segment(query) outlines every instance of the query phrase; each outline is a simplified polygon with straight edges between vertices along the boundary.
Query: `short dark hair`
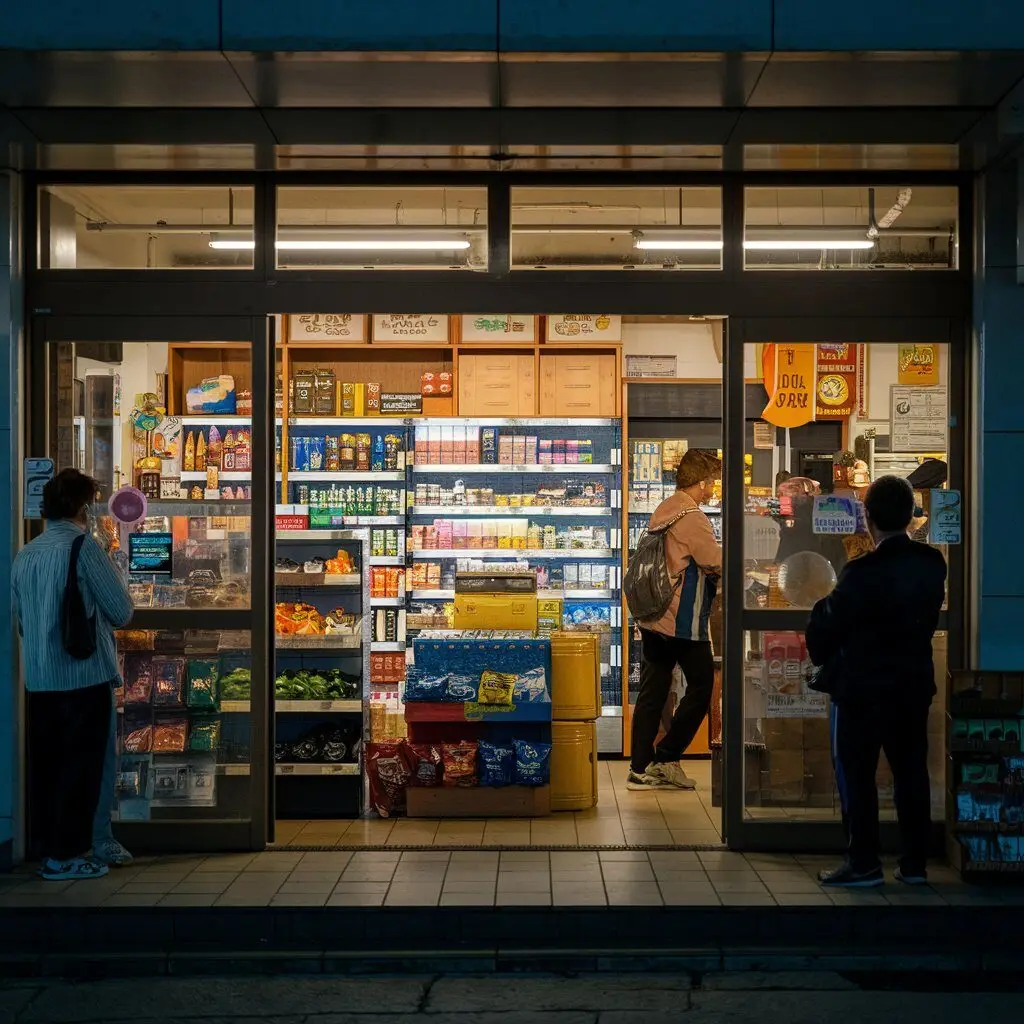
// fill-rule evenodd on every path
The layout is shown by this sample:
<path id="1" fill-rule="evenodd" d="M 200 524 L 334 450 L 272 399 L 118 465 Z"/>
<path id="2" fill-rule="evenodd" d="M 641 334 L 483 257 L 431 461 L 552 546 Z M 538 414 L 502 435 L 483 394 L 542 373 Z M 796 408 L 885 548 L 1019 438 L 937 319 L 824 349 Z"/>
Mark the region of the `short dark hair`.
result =
<path id="1" fill-rule="evenodd" d="M 907 529 L 912 521 L 915 504 L 913 489 L 905 479 L 896 476 L 888 475 L 880 478 L 870 485 L 864 500 L 867 515 L 876 528 L 885 532 L 895 532 Z"/>
<path id="2" fill-rule="evenodd" d="M 703 480 L 712 479 L 717 479 L 721 472 L 722 463 L 716 456 L 699 449 L 689 449 L 682 457 L 677 468 L 676 477 L 676 489 L 687 489 Z"/>
<path id="3" fill-rule="evenodd" d="M 44 486 L 42 498 L 42 514 L 46 520 L 75 519 L 84 507 L 95 499 L 98 488 L 97 481 L 76 469 L 68 468 L 61 471 Z"/>

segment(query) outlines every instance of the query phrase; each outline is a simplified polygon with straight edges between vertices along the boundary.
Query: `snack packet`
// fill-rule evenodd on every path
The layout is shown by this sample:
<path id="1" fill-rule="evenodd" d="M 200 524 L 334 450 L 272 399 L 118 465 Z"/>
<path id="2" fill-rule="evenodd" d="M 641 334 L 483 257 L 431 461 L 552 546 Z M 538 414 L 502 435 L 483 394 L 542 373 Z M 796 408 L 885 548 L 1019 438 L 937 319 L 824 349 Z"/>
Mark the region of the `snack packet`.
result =
<path id="1" fill-rule="evenodd" d="M 448 674 L 437 675 L 416 671 L 410 668 L 406 678 L 404 698 L 405 702 L 442 702 L 448 699 L 447 695 L 449 682 Z"/>
<path id="2" fill-rule="evenodd" d="M 171 706 L 176 707 L 183 705 L 184 685 L 184 662 L 180 658 L 162 657 L 153 657 L 153 705 L 166 707 Z"/>
<path id="3" fill-rule="evenodd" d="M 512 705 L 516 687 L 517 678 L 515 674 L 501 673 L 488 669 L 482 672 L 480 679 L 478 701 L 481 704 L 508 706 Z"/>
<path id="4" fill-rule="evenodd" d="M 473 741 L 442 745 L 443 785 L 452 787 L 459 786 L 471 787 L 477 784 L 477 767 L 478 743 Z"/>
<path id="5" fill-rule="evenodd" d="M 370 795 L 370 802 L 380 817 L 387 818 L 405 810 L 405 789 L 410 777 L 410 771 L 401 749 L 401 745 L 396 743 L 367 743 L 365 763 Z"/>
<path id="6" fill-rule="evenodd" d="M 188 750 L 196 752 L 211 753 L 216 751 L 220 740 L 221 722 L 216 716 L 202 716 L 192 720 L 191 726 L 188 737 Z"/>
<path id="7" fill-rule="evenodd" d="M 442 754 L 440 749 L 437 745 L 406 743 L 402 746 L 408 762 L 411 775 L 408 785 L 419 787 L 435 787 L 441 785 L 442 775 Z"/>
<path id="8" fill-rule="evenodd" d="M 478 685 L 472 676 L 460 674 L 451 674 L 448 678 L 447 692 L 445 700 L 455 703 L 472 702 L 477 700 L 478 690 Z"/>
<path id="9" fill-rule="evenodd" d="M 219 710 L 219 663 L 217 659 L 191 659 L 188 664 L 188 694 L 187 703 L 190 708 L 206 710 Z"/>
<path id="10" fill-rule="evenodd" d="M 153 735 L 153 727 L 151 722 L 141 722 L 132 726 L 126 725 L 123 747 L 124 753 L 137 754 L 150 753 L 152 749 Z"/>
<path id="11" fill-rule="evenodd" d="M 188 721 L 184 718 L 170 718 L 158 722 L 154 725 L 152 735 L 152 753 L 180 753 L 185 750 L 188 727 Z"/>
<path id="12" fill-rule="evenodd" d="M 481 786 L 496 787 L 508 786 L 512 783 L 513 771 L 514 753 L 511 747 L 494 744 L 482 740 L 479 745 L 478 755 L 479 781 Z"/>
<path id="13" fill-rule="evenodd" d="M 128 656 L 125 660 L 125 704 L 149 704 L 152 698 L 153 678 L 152 658 L 148 657 Z"/>
<path id="14" fill-rule="evenodd" d="M 543 703 L 550 702 L 550 697 L 547 685 L 545 669 L 541 667 L 536 667 L 517 674 L 514 698 L 514 703 Z"/>
<path id="15" fill-rule="evenodd" d="M 515 755 L 515 781 L 517 785 L 532 786 L 542 786 L 548 784 L 550 762 L 551 744 L 535 743 L 519 740 L 513 740 Z"/>

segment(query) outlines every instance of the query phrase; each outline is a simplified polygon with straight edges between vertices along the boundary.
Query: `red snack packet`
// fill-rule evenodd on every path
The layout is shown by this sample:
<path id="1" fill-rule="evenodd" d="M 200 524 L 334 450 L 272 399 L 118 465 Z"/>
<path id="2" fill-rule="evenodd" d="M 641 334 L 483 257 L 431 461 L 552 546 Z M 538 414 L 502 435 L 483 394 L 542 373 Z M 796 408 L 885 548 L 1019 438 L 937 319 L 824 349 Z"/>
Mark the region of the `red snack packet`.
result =
<path id="1" fill-rule="evenodd" d="M 152 753 L 179 753 L 185 750 L 188 726 L 187 718 L 158 721 L 153 729 L 152 738 Z"/>
<path id="2" fill-rule="evenodd" d="M 441 750 L 438 746 L 427 744 L 416 744 L 406 742 L 403 747 L 411 775 L 408 785 L 419 787 L 435 787 L 440 785 L 442 780 L 442 755 Z"/>
<path id="3" fill-rule="evenodd" d="M 405 790 L 410 778 L 410 770 L 402 749 L 402 745 L 398 743 L 371 743 L 366 746 L 365 765 L 369 786 L 371 804 L 382 819 L 405 811 Z"/>
<path id="4" fill-rule="evenodd" d="M 473 740 L 460 743 L 452 744 L 443 744 L 441 750 L 444 775 L 443 784 L 450 787 L 461 786 L 471 787 L 477 785 L 477 765 L 478 743 Z"/>

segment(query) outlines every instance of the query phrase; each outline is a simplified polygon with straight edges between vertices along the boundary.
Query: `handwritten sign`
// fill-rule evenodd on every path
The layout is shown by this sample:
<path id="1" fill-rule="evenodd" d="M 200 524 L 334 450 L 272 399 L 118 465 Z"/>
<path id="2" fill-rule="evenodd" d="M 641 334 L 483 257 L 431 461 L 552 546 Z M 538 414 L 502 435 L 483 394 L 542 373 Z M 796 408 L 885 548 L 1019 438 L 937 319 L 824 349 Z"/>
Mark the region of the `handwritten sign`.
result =
<path id="1" fill-rule="evenodd" d="M 857 532 L 858 518 L 855 498 L 835 495 L 819 495 L 814 498 L 812 517 L 812 533 L 819 535 L 851 535 Z"/>
<path id="2" fill-rule="evenodd" d="M 402 341 L 425 342 L 447 342 L 449 338 L 449 316 L 440 314 L 430 314 L 415 313 L 411 314 L 373 314 L 373 342 Z"/>
<path id="3" fill-rule="evenodd" d="M 905 385 L 933 386 L 939 384 L 939 350 L 936 344 L 899 344 L 898 349 L 898 384 Z"/>
<path id="4" fill-rule="evenodd" d="M 799 427 L 815 419 L 816 346 L 812 344 L 799 344 L 779 343 L 764 346 L 764 382 L 770 398 L 762 414 L 763 419 L 779 427 Z"/>
<path id="5" fill-rule="evenodd" d="M 360 314 L 338 313 L 340 314 L 294 314 L 289 316 L 289 337 L 292 342 L 307 341 L 339 341 L 364 342 L 366 338 L 366 314 Z"/>
<path id="6" fill-rule="evenodd" d="M 616 342 L 621 341 L 621 316 L 609 314 L 552 314 L 547 317 L 546 341 L 601 341 Z"/>
<path id="7" fill-rule="evenodd" d="M 962 501 L 961 494 L 958 490 L 932 489 L 930 493 L 929 506 L 929 542 L 938 545 L 962 544 Z"/>
<path id="8" fill-rule="evenodd" d="M 927 387 L 892 385 L 890 406 L 891 414 L 891 451 L 896 452 L 944 452 L 946 448 L 948 417 L 947 387 Z"/>
<path id="9" fill-rule="evenodd" d="M 461 337 L 464 342 L 471 342 L 501 340 L 512 340 L 530 342 L 536 341 L 536 317 L 527 315 L 509 314 L 495 314 L 462 315 L 461 320 Z"/>

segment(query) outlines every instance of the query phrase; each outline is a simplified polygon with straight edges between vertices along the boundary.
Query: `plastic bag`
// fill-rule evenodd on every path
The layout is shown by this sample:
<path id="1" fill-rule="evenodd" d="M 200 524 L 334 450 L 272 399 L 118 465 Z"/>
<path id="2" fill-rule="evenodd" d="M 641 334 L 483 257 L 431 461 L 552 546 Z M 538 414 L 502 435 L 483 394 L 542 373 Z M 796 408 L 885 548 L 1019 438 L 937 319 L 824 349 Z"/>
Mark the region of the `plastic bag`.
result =
<path id="1" fill-rule="evenodd" d="M 521 673 L 516 677 L 514 703 L 541 703 L 550 702 L 550 696 L 547 685 L 545 669 L 539 666 Z"/>
<path id="2" fill-rule="evenodd" d="M 219 743 L 221 726 L 220 720 L 213 716 L 205 716 L 193 719 L 188 739 L 188 750 L 196 752 L 211 753 L 216 751 Z"/>
<path id="3" fill-rule="evenodd" d="M 404 747 L 411 775 L 408 785 L 419 787 L 435 787 L 440 785 L 442 780 L 442 755 L 440 747 L 435 745 L 406 743 Z"/>
<path id="4" fill-rule="evenodd" d="M 147 656 L 141 657 L 128 656 L 125 660 L 125 704 L 149 704 L 152 698 L 153 678 L 152 658 Z"/>
<path id="5" fill-rule="evenodd" d="M 478 700 L 478 683 L 471 675 L 457 674 L 451 674 L 448 678 L 447 693 L 445 699 L 449 702 L 455 703 L 472 702 Z"/>
<path id="6" fill-rule="evenodd" d="M 512 782 L 514 753 L 511 747 L 480 741 L 478 755 L 479 780 L 480 786 L 497 787 L 509 786 Z"/>
<path id="7" fill-rule="evenodd" d="M 442 758 L 444 775 L 443 784 L 451 787 L 462 786 L 469 787 L 477 785 L 477 771 L 478 743 L 473 741 L 442 745 Z"/>
<path id="8" fill-rule="evenodd" d="M 188 694 L 187 703 L 190 708 L 205 710 L 219 710 L 219 662 L 215 659 L 193 659 L 188 662 Z"/>
<path id="9" fill-rule="evenodd" d="M 153 657 L 153 704 L 157 706 L 172 707 L 181 706 L 184 702 L 184 662 L 180 658 Z"/>
<path id="10" fill-rule="evenodd" d="M 515 780 L 517 785 L 532 786 L 542 786 L 548 783 L 549 777 L 551 745 L 543 743 L 536 743 L 519 740 L 515 740 L 513 744 L 515 752 Z"/>
<path id="11" fill-rule="evenodd" d="M 180 753 L 185 751 L 188 728 L 188 721 L 184 718 L 173 718 L 157 722 L 153 727 L 152 738 L 152 753 Z"/>
<path id="12" fill-rule="evenodd" d="M 478 700 L 479 704 L 508 706 L 512 705 L 516 688 L 517 678 L 515 674 L 501 673 L 488 669 L 482 673 L 480 679 Z"/>

